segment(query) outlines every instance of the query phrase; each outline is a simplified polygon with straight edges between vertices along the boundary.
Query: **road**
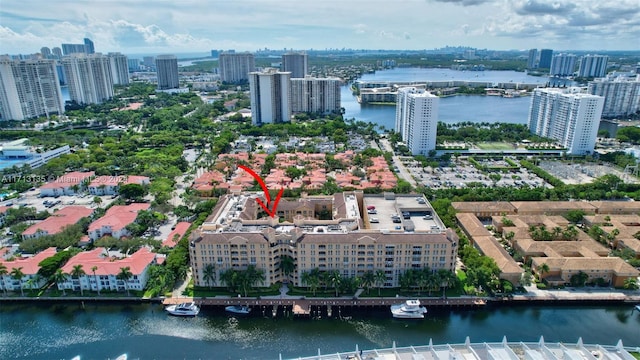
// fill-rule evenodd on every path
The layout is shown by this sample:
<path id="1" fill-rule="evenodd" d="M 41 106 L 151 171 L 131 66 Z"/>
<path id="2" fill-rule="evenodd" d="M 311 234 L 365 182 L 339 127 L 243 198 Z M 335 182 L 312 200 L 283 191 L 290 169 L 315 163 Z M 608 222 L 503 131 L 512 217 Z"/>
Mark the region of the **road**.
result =
<path id="1" fill-rule="evenodd" d="M 411 175 L 402 162 L 399 156 L 396 156 L 391 145 L 388 140 L 389 139 L 379 139 L 385 151 L 393 153 L 392 160 L 394 170 L 399 169 L 396 172 L 400 178 L 405 180 L 410 183 L 412 187 L 416 188 L 418 184 L 415 180 Z"/>

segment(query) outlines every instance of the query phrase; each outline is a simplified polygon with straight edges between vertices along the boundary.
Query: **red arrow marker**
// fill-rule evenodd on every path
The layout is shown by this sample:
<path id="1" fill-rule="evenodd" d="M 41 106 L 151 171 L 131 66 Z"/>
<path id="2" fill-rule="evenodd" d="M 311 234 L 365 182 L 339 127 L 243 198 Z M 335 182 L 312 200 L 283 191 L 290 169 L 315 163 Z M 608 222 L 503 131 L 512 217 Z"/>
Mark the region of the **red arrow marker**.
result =
<path id="1" fill-rule="evenodd" d="M 262 202 L 262 200 L 258 198 L 256 200 L 258 204 L 262 207 L 269 216 L 273 218 L 276 214 L 276 210 L 281 197 L 282 197 L 284 189 L 281 188 L 274 201 L 273 206 L 273 210 L 270 210 L 268 206 L 271 201 L 270 195 L 267 187 L 263 179 L 255 172 L 251 169 L 243 165 L 238 165 L 238 167 L 246 171 L 253 177 L 254 177 L 261 187 L 265 195 L 266 199 L 266 204 Z"/>

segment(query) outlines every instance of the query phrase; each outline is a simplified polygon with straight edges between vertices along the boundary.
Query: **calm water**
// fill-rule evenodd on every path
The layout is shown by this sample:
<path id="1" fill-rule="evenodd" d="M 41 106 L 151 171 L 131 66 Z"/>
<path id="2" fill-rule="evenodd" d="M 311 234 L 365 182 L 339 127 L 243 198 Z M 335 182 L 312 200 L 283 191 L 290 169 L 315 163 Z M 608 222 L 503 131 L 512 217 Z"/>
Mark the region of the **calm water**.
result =
<path id="1" fill-rule="evenodd" d="M 547 341 L 575 342 L 580 335 L 588 343 L 614 344 L 619 338 L 628 346 L 640 346 L 640 314 L 632 311 L 631 306 L 579 307 L 522 307 L 475 310 L 430 311 L 424 321 L 401 321 L 392 319 L 386 310 L 361 314 L 352 314 L 349 320 L 327 319 L 319 320 L 279 318 L 273 319 L 254 314 L 250 317 L 237 319 L 226 316 L 219 311 L 205 308 L 197 318 L 179 318 L 166 315 L 159 304 L 114 305 L 88 304 L 84 310 L 77 305 L 3 305 L 0 309 L 0 358 L 43 359 L 67 359 L 80 354 L 83 360 L 112 358 L 126 352 L 130 359 L 198 359 L 277 359 L 280 353 L 285 358 L 315 355 L 319 347 L 323 353 L 352 350 L 357 343 L 360 348 L 391 347 L 393 340 L 400 346 L 427 344 L 431 337 L 435 343 L 462 343 L 467 335 L 475 342 L 500 341 L 505 334 L 509 340 L 537 341 L 542 334 Z"/>

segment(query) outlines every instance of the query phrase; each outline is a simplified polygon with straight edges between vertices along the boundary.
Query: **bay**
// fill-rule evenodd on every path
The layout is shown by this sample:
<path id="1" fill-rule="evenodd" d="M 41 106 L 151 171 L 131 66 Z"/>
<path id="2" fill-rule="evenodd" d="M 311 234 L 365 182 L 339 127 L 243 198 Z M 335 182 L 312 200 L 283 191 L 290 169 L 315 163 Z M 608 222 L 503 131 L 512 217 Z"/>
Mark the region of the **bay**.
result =
<path id="1" fill-rule="evenodd" d="M 431 309 L 423 321 L 403 321 L 392 319 L 387 309 L 361 311 L 350 313 L 346 310 L 341 311 L 342 319 L 325 319 L 319 320 L 263 317 L 259 310 L 247 318 L 228 317 L 220 309 L 204 308 L 197 318 L 182 318 L 168 316 L 159 304 L 122 304 L 86 303 L 84 310 L 78 303 L 4 304 L 0 308 L 0 358 L 37 359 L 69 359 L 79 354 L 83 360 L 113 358 L 126 352 L 130 359 L 278 359 L 280 354 L 285 358 L 315 355 L 319 348 L 323 354 L 355 349 L 356 343 L 362 349 L 388 347 L 395 341 L 397 346 L 426 345 L 431 337 L 435 343 L 462 343 L 468 335 L 472 342 L 499 342 L 505 334 L 510 341 L 537 341 L 541 335 L 548 341 L 576 342 L 579 336 L 587 343 L 615 344 L 619 338 L 628 346 L 640 346 L 640 314 L 632 311 L 632 306 L 543 306 L 491 307 L 484 309 Z"/>

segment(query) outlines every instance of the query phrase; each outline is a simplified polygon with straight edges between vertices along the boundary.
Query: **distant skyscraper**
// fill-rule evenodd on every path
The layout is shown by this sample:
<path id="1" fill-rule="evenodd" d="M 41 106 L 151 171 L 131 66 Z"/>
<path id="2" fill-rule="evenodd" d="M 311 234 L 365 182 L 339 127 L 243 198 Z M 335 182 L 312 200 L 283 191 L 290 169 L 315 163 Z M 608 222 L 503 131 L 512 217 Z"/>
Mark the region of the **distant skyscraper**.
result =
<path id="1" fill-rule="evenodd" d="M 400 133 L 403 140 L 413 155 L 427 155 L 431 150 L 435 150 L 436 143 L 439 97 L 424 90 L 412 87 L 398 89 L 396 108 L 396 132 Z"/>
<path id="2" fill-rule="evenodd" d="M 158 83 L 158 89 L 161 90 L 175 89 L 179 88 L 179 79 L 177 57 L 173 55 L 159 55 L 156 59 L 156 67 Z"/>
<path id="3" fill-rule="evenodd" d="M 237 83 L 246 82 L 249 78 L 249 73 L 255 71 L 255 62 L 254 55 L 248 52 L 242 53 L 234 53 L 224 52 L 219 55 L 219 64 L 221 80 L 228 83 Z"/>
<path id="4" fill-rule="evenodd" d="M 85 51 L 86 54 L 94 54 L 95 52 L 94 44 L 92 40 L 88 38 L 84 38 L 83 41 L 84 41 Z"/>
<path id="5" fill-rule="evenodd" d="M 530 49 L 528 55 L 527 68 L 529 69 L 533 69 L 538 67 L 538 53 L 537 49 Z"/>
<path id="6" fill-rule="evenodd" d="M 530 131 L 540 136 L 555 139 L 563 146 L 567 148 L 567 154 L 582 155 L 591 153 L 594 149 L 604 103 L 604 97 L 579 92 L 580 88 L 561 89 L 557 88 L 540 88 L 534 90 L 531 101 L 528 123 Z"/>
<path id="7" fill-rule="evenodd" d="M 85 46 L 84 44 L 62 44 L 62 49 L 63 55 L 69 55 L 73 54 L 86 53 Z"/>
<path id="8" fill-rule="evenodd" d="M 604 55 L 586 55 L 581 58 L 580 63 L 578 74 L 579 77 L 604 77 L 606 74 L 608 60 L 608 56 Z"/>
<path id="9" fill-rule="evenodd" d="M 152 56 L 147 56 L 143 57 L 143 65 L 149 68 L 154 68 L 155 66 L 155 58 Z"/>
<path id="10" fill-rule="evenodd" d="M 54 60 L 16 60 L 2 59 L 0 63 L 0 114 L 1 120 L 23 120 L 41 116 L 47 116 L 64 113 L 64 105 Z"/>
<path id="11" fill-rule="evenodd" d="M 538 68 L 548 69 L 551 67 L 551 63 L 553 55 L 553 50 L 549 49 L 541 49 L 540 54 Z"/>
<path id="12" fill-rule="evenodd" d="M 640 74 L 633 78 L 629 78 L 621 77 L 597 79 L 588 83 L 588 92 L 591 94 L 605 97 L 602 116 L 607 117 L 625 116 L 633 114 L 640 111 Z"/>
<path id="13" fill-rule="evenodd" d="M 291 90 L 290 73 L 286 72 L 280 72 L 273 69 L 269 69 L 263 72 L 253 72 L 249 73 L 252 121 L 253 125 L 260 125 L 268 123 L 276 123 L 289 122 L 291 119 Z"/>
<path id="14" fill-rule="evenodd" d="M 339 113 L 341 108 L 341 95 L 340 90 L 341 80 L 337 78 L 312 78 L 308 76 L 304 78 L 291 79 L 291 107 L 293 113 L 304 112 L 322 114 Z"/>
<path id="15" fill-rule="evenodd" d="M 98 104 L 113 97 L 113 80 L 109 58 L 99 53 L 94 54 L 77 54 L 63 57 L 62 62 L 69 90 L 70 98 L 80 104 Z"/>
<path id="16" fill-rule="evenodd" d="M 129 73 L 127 57 L 120 53 L 108 53 L 108 57 L 110 62 L 111 71 L 114 85 L 122 85 L 129 84 Z"/>
<path id="17" fill-rule="evenodd" d="M 131 72 L 138 71 L 140 68 L 140 59 L 130 59 L 129 57 L 128 62 L 128 70 Z"/>
<path id="18" fill-rule="evenodd" d="M 553 56 L 549 74 L 553 76 L 569 76 L 574 74 L 576 66 L 577 57 L 572 54 L 558 54 Z"/>
<path id="19" fill-rule="evenodd" d="M 47 47 L 42 47 L 40 51 L 41 54 L 43 59 L 48 59 L 52 57 L 52 55 L 51 50 Z"/>
<path id="20" fill-rule="evenodd" d="M 56 59 L 61 59 L 63 55 L 62 52 L 62 50 L 58 47 L 54 47 L 52 50 L 53 57 Z"/>
<path id="21" fill-rule="evenodd" d="M 211 57 L 214 58 L 218 58 L 220 53 L 220 50 L 211 50 Z"/>
<path id="22" fill-rule="evenodd" d="M 305 53 L 288 53 L 282 55 L 282 65 L 281 70 L 285 72 L 291 72 L 291 78 L 304 78 L 308 73 L 308 55 Z"/>

